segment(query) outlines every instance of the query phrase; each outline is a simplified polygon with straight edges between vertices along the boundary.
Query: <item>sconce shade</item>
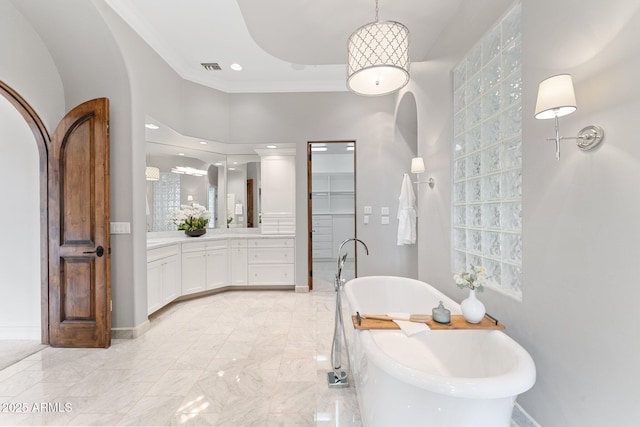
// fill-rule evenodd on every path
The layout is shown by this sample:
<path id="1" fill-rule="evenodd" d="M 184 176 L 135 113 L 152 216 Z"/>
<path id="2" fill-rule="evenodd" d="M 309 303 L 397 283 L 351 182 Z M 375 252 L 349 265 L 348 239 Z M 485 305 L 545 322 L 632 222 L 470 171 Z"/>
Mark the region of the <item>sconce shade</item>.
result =
<path id="1" fill-rule="evenodd" d="M 424 161 L 422 157 L 416 157 L 412 159 L 411 166 L 411 172 L 414 173 L 421 173 L 425 172 L 425 168 Z"/>
<path id="2" fill-rule="evenodd" d="M 146 180 L 149 181 L 158 181 L 160 177 L 160 172 L 159 168 L 150 166 L 145 167 L 145 172 Z"/>
<path id="3" fill-rule="evenodd" d="M 567 115 L 574 112 L 577 108 L 574 90 L 571 75 L 565 74 L 550 77 L 542 81 L 539 85 L 535 114 L 535 119 L 550 119 Z"/>
<path id="4" fill-rule="evenodd" d="M 350 37 L 348 42 L 347 85 L 352 92 L 362 95 L 384 95 L 398 90 L 406 85 L 409 80 L 409 30 L 401 23 L 390 21 L 380 22 L 376 21 L 365 25 L 357 29 Z"/>

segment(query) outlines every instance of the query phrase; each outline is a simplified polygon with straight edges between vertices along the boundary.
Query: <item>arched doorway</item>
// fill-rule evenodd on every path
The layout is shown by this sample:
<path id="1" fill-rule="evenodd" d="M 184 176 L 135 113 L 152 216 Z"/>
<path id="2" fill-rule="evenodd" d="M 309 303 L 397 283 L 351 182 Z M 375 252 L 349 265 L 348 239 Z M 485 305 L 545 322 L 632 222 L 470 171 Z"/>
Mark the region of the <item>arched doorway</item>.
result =
<path id="1" fill-rule="evenodd" d="M 3 128 L 3 158 L 0 165 L 4 174 L 2 196 L 6 208 L 0 218 L 5 225 L 4 242 L 1 250 L 4 254 L 3 260 L 12 264 L 3 271 L 4 292 L 10 292 L 9 309 L 3 311 L 1 337 L 8 340 L 15 339 L 7 348 L 0 347 L 6 361 L 38 349 L 38 343 L 48 344 L 48 269 L 47 256 L 48 252 L 47 213 L 47 150 L 49 135 L 41 119 L 23 98 L 6 84 L 0 81 L 0 93 L 3 97 L 0 111 L 5 121 Z M 20 123 L 21 117 L 27 123 Z M 35 141 L 35 146 L 28 145 Z"/>

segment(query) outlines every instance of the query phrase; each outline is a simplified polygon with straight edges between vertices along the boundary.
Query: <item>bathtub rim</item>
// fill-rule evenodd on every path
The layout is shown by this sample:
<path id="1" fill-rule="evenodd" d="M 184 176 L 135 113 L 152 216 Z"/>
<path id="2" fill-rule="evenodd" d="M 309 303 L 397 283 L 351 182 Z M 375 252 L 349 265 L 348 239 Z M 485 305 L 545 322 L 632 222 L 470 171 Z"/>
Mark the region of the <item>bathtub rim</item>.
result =
<path id="1" fill-rule="evenodd" d="M 371 333 L 399 332 L 400 331 L 360 330 L 354 329 L 354 333 L 359 337 L 362 348 L 369 360 L 388 374 L 395 377 L 404 382 L 425 390 L 444 395 L 476 399 L 490 399 L 514 397 L 530 389 L 535 384 L 536 376 L 536 367 L 530 355 L 519 343 L 502 331 L 494 330 L 474 330 L 468 332 L 483 334 L 494 334 L 490 339 L 497 339 L 508 345 L 514 353 L 514 366 L 507 372 L 496 376 L 475 378 L 469 377 L 453 377 L 431 374 L 405 365 L 392 358 L 378 346 Z M 350 283 L 364 281 L 371 278 L 408 281 L 425 286 L 438 295 L 446 297 L 459 311 L 459 304 L 448 297 L 428 283 L 414 279 L 395 276 L 365 276 L 350 280 L 345 286 L 345 292 L 349 306 L 352 309 L 354 295 Z M 458 332 L 454 330 L 431 330 L 429 334 L 454 334 Z"/>

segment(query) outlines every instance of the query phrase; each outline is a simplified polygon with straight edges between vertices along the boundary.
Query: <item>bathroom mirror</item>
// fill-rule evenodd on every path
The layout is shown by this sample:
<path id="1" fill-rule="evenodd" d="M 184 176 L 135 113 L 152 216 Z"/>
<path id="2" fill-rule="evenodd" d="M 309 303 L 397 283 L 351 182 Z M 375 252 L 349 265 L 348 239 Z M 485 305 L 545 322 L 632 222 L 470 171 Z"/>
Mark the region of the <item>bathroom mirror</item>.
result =
<path id="1" fill-rule="evenodd" d="M 147 116 L 145 133 L 146 145 L 146 197 L 147 231 L 172 231 L 178 228 L 169 221 L 172 211 L 180 209 L 180 205 L 187 205 L 197 203 L 205 207 L 211 214 L 208 228 L 256 228 L 260 226 L 261 186 L 260 158 L 254 151 L 255 146 L 248 144 L 228 144 L 184 136 L 159 121 Z"/>
<path id="2" fill-rule="evenodd" d="M 181 205 L 200 204 L 208 210 L 211 216 L 208 228 L 221 228 L 226 227 L 224 194 L 226 194 L 226 156 L 220 153 L 189 149 L 151 142 L 147 142 L 147 168 L 158 168 L 156 175 L 150 178 L 147 173 L 147 231 L 169 231 L 178 229 L 169 220 L 172 211 L 179 209 Z"/>
<path id="3" fill-rule="evenodd" d="M 260 220 L 259 216 L 260 208 L 260 190 L 261 186 L 260 180 L 261 174 L 259 157 L 256 153 L 255 155 L 227 155 L 227 221 L 229 228 L 254 228 L 259 227 Z"/>

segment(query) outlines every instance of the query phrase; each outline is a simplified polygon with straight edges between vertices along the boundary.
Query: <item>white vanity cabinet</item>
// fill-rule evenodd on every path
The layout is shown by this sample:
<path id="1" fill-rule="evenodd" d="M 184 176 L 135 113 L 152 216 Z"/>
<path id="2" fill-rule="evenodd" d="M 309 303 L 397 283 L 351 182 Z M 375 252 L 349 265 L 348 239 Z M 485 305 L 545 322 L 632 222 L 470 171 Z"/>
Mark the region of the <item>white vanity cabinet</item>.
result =
<path id="1" fill-rule="evenodd" d="M 224 240 L 209 242 L 206 245 L 206 288 L 207 290 L 220 288 L 228 285 L 228 242 L 225 238 Z"/>
<path id="2" fill-rule="evenodd" d="M 230 239 L 230 264 L 231 285 L 247 285 L 247 239 Z"/>
<path id="3" fill-rule="evenodd" d="M 294 285 L 294 238 L 263 238 L 261 239 L 248 239 L 248 263 L 247 267 L 248 281 L 249 285 Z"/>
<path id="4" fill-rule="evenodd" d="M 203 242 L 187 243 L 182 244 L 182 272 L 181 276 L 182 282 L 182 295 L 190 294 L 206 290 L 206 244 Z"/>
<path id="5" fill-rule="evenodd" d="M 261 209 L 262 215 L 261 234 L 294 234 L 296 226 L 295 215 L 295 191 L 296 187 L 295 148 L 278 148 L 276 149 L 255 149 L 261 158 Z"/>
<path id="6" fill-rule="evenodd" d="M 185 295 L 194 293 L 223 287 L 228 285 L 228 267 L 227 258 L 228 248 L 227 239 L 219 239 L 221 240 L 206 241 L 182 244 L 182 294 Z"/>
<path id="7" fill-rule="evenodd" d="M 254 285 L 294 285 L 294 238 L 289 236 L 275 236 L 271 237 L 256 235 L 260 237 L 241 236 L 213 238 L 180 242 L 169 245 L 147 249 L 147 296 L 148 314 L 152 313 L 179 297 L 226 287 Z"/>
<path id="8" fill-rule="evenodd" d="M 179 263 L 179 245 L 175 244 L 169 246 L 147 250 L 147 313 L 151 314 L 181 295 L 179 275 L 180 266 Z"/>

